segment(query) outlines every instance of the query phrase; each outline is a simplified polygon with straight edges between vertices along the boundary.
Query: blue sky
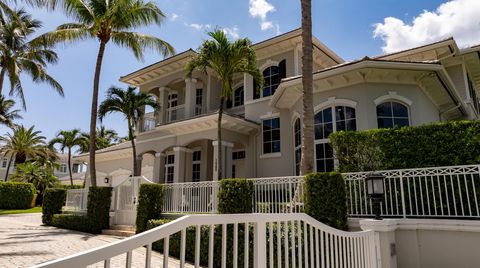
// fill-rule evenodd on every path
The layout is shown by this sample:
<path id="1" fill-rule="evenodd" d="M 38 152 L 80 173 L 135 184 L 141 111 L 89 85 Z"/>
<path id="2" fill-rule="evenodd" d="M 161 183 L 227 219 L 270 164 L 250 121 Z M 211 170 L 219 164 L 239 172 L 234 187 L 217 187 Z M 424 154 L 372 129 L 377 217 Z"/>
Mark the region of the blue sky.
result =
<path id="1" fill-rule="evenodd" d="M 478 0 L 453 0 L 439 9 L 446 0 L 361 0 L 313 0 L 313 28 L 315 36 L 346 60 L 352 60 L 368 55 L 375 55 L 420 44 L 452 35 L 461 37 L 460 41 L 467 45 L 480 41 L 478 37 L 473 38 L 474 34 L 479 35 L 480 15 L 480 8 L 472 8 L 472 4 L 478 6 Z M 191 48 L 197 48 L 206 37 L 205 32 L 217 26 L 224 27 L 232 37 L 249 37 L 254 43 L 300 27 L 300 0 L 156 0 L 160 8 L 165 12 L 167 17 L 162 27 L 154 26 L 139 30 L 162 38 L 172 44 L 178 52 Z M 33 125 L 50 139 L 61 129 L 79 128 L 86 131 L 89 125 L 93 70 L 98 47 L 97 41 L 93 40 L 65 46 L 59 46 L 57 50 L 61 60 L 57 65 L 49 67 L 49 73 L 63 85 L 65 92 L 65 98 L 60 97 L 46 85 L 31 83 L 28 77 L 24 77 L 24 88 L 27 100 L 27 111 L 22 113 L 24 118 L 20 123 L 29 126 Z M 100 100 L 104 99 L 104 93 L 110 85 L 125 86 L 118 81 L 119 77 L 162 59 L 159 55 L 148 53 L 144 62 L 137 61 L 129 51 L 109 44 L 104 60 L 101 78 Z M 44 21 L 44 31 L 52 30 L 59 24 L 70 21 L 62 15 L 61 11 L 50 13 L 44 10 L 30 9 L 34 17 Z M 125 123 L 121 117 L 113 115 L 108 117 L 104 123 L 107 127 L 116 129 L 122 136 L 126 134 Z M 8 129 L 0 127 L 0 133 L 5 133 Z M 471 21 L 464 22 L 467 16 Z"/>

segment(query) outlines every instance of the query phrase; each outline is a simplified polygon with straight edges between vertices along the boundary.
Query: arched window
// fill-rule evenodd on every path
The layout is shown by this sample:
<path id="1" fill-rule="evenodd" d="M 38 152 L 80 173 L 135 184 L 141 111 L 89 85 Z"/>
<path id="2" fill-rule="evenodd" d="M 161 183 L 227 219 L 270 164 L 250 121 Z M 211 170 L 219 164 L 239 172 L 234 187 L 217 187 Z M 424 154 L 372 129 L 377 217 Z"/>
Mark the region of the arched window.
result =
<path id="1" fill-rule="evenodd" d="M 294 136 L 295 164 L 295 175 L 298 176 L 300 175 L 300 171 L 301 153 L 301 125 L 300 118 L 295 119 L 294 128 Z"/>
<path id="2" fill-rule="evenodd" d="M 332 106 L 324 109 L 316 113 L 314 118 L 315 140 L 315 148 L 316 168 L 317 172 L 326 172 L 333 171 L 334 167 L 334 159 L 333 150 L 329 142 L 328 136 L 332 133 L 338 131 L 356 131 L 356 115 L 355 108 L 344 106 Z"/>
<path id="3" fill-rule="evenodd" d="M 396 126 L 400 127 L 405 126 L 409 126 L 410 124 L 409 114 L 408 107 L 398 102 L 388 101 L 390 102 L 385 102 L 380 104 L 376 106 L 378 128 L 391 128 Z"/>
<path id="4" fill-rule="evenodd" d="M 242 106 L 244 105 L 244 88 L 242 85 L 234 90 L 233 95 L 230 99 L 228 99 L 226 104 L 227 108 L 230 108 Z"/>
<path id="5" fill-rule="evenodd" d="M 254 93 L 254 99 L 256 99 L 273 95 L 281 81 L 281 79 L 286 78 L 286 60 L 283 60 L 278 63 L 278 66 L 274 65 L 270 66 L 263 70 L 264 81 L 264 85 L 261 91 L 257 91 L 255 81 L 254 84 L 254 89 L 253 87 Z"/>

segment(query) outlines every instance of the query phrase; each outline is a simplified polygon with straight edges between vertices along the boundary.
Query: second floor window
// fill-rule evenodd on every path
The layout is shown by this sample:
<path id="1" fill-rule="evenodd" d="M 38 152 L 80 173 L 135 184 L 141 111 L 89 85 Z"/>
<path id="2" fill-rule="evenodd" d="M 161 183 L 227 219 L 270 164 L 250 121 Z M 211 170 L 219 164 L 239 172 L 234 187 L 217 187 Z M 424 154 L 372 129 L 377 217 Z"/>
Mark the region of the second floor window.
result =
<path id="1" fill-rule="evenodd" d="M 254 89 L 253 87 L 254 93 L 254 99 L 259 99 L 257 98 L 272 96 L 275 92 L 281 81 L 281 79 L 286 78 L 286 60 L 282 60 L 277 66 L 273 65 L 263 70 L 264 81 L 263 90 L 258 91 L 254 82 Z"/>
<path id="2" fill-rule="evenodd" d="M 8 159 L 7 158 L 3 158 L 2 161 L 1 166 L 2 168 L 6 168 L 8 164 Z"/>
<path id="3" fill-rule="evenodd" d="M 409 114 L 407 106 L 404 105 L 398 102 L 394 102 L 390 101 L 391 102 L 387 102 L 379 104 L 376 109 L 377 111 L 377 116 L 378 128 L 391 128 L 396 126 L 401 127 L 410 125 Z"/>
<path id="4" fill-rule="evenodd" d="M 197 89 L 196 90 L 195 108 L 195 115 L 200 115 L 202 113 L 203 95 L 203 89 L 199 88 Z"/>
<path id="5" fill-rule="evenodd" d="M 263 140 L 263 154 L 278 153 L 281 151 L 280 138 L 280 118 L 276 117 L 278 118 L 274 118 L 263 120 L 262 126 Z"/>
<path id="6" fill-rule="evenodd" d="M 233 95 L 231 98 L 232 99 L 227 100 L 227 108 L 230 108 L 242 106 L 244 105 L 244 88 L 242 85 L 234 90 Z"/>

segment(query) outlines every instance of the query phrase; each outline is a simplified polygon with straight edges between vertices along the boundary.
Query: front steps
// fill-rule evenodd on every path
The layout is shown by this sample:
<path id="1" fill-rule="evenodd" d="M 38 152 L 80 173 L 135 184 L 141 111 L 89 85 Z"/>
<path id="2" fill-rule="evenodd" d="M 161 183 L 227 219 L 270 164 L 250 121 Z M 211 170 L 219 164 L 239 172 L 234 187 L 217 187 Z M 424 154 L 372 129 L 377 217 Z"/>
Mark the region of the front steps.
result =
<path id="1" fill-rule="evenodd" d="M 125 225 L 112 225 L 111 224 L 110 229 L 102 230 L 102 234 L 115 236 L 128 237 L 135 235 L 135 226 Z"/>

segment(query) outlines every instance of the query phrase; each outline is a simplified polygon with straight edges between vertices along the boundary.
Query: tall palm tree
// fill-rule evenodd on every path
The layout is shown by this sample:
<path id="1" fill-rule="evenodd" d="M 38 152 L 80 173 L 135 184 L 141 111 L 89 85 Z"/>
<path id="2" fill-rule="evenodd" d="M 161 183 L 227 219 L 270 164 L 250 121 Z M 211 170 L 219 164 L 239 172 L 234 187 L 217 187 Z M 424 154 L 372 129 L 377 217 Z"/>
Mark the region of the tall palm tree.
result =
<path id="1" fill-rule="evenodd" d="M 4 95 L 0 95 L 0 124 L 3 124 L 10 128 L 13 128 L 17 125 L 13 122 L 17 119 L 21 119 L 22 117 L 20 114 L 20 110 L 16 109 L 14 110 L 11 109 L 15 106 L 15 101 L 10 99 L 5 99 Z"/>
<path id="2" fill-rule="evenodd" d="M 206 73 L 208 69 L 214 72 L 221 82 L 222 86 L 220 93 L 220 106 L 218 114 L 217 133 L 217 138 L 220 146 L 218 146 L 218 180 L 222 179 L 223 175 L 223 171 L 220 162 L 222 158 L 222 152 L 221 148 L 222 140 L 222 129 L 221 124 L 225 100 L 230 98 L 233 94 L 233 78 L 235 74 L 244 73 L 251 74 L 256 82 L 257 90 L 263 86 L 263 76 L 256 64 L 256 55 L 251 42 L 248 38 L 238 39 L 234 41 L 230 41 L 224 31 L 220 29 L 207 33 L 213 39 L 204 41 L 198 51 L 198 55 L 187 64 L 186 68 L 188 77 L 191 77 L 194 70 L 198 70 Z"/>
<path id="3" fill-rule="evenodd" d="M 13 14 L 1 15 L 0 24 L 0 95 L 1 95 L 5 78 L 7 75 L 10 86 L 10 96 L 15 95 L 19 97 L 24 109 L 26 108 L 25 97 L 21 79 L 21 74 L 26 74 L 30 76 L 34 82 L 44 82 L 48 84 L 52 87 L 62 96 L 64 95 L 62 86 L 52 77 L 48 74 L 46 68 L 48 64 L 55 64 L 58 60 L 57 54 L 52 49 L 52 44 L 48 44 L 46 39 L 42 36 L 32 39 L 32 35 L 41 28 L 42 24 L 40 21 L 33 19 L 24 9 L 17 9 Z"/>
<path id="4" fill-rule="evenodd" d="M 304 175 L 314 171 L 314 118 L 313 95 L 313 60 L 312 27 L 311 4 L 311 0 L 301 0 L 302 24 L 302 50 L 303 54 L 302 59 L 302 74 L 303 96 L 303 121 L 302 136 L 301 159 L 301 174 Z"/>
<path id="5" fill-rule="evenodd" d="M 173 47 L 165 41 L 159 38 L 131 31 L 132 29 L 153 24 L 161 24 L 165 16 L 158 6 L 153 2 L 145 2 L 142 0 L 69 0 L 67 1 L 62 1 L 64 13 L 76 21 L 61 25 L 54 31 L 45 35 L 50 42 L 73 42 L 88 39 L 98 39 L 99 45 L 93 82 L 93 89 L 91 109 L 89 160 L 90 177 L 92 186 L 96 186 L 96 169 L 95 165 L 96 137 L 96 127 L 98 99 L 100 76 L 103 58 L 106 46 L 111 41 L 117 45 L 130 49 L 136 58 L 142 60 L 144 55 L 143 50 L 147 48 L 160 52 L 164 57 L 174 53 Z"/>
<path id="6" fill-rule="evenodd" d="M 0 142 L 3 142 L 4 144 L 0 149 L 0 154 L 3 154 L 4 157 L 9 157 L 9 161 L 7 167 L 5 178 L 5 182 L 7 180 L 10 167 L 13 159 L 14 159 L 15 164 L 25 163 L 28 158 L 34 158 L 38 157 L 45 156 L 46 152 L 45 147 L 46 145 L 44 136 L 41 136 L 41 132 L 34 130 L 34 126 L 27 129 L 23 126 L 19 126 L 13 129 L 12 133 L 9 133 L 5 136 L 0 136 Z"/>
<path id="7" fill-rule="evenodd" d="M 156 110 L 158 109 L 158 104 L 152 96 L 142 92 L 136 92 L 135 87 L 130 87 L 126 90 L 116 87 L 112 87 L 108 90 L 106 99 L 101 104 L 99 108 L 99 117 L 101 120 L 109 113 L 113 113 L 115 112 L 122 113 L 126 120 L 128 127 L 128 138 L 131 142 L 133 154 L 133 176 L 140 176 L 140 169 L 136 160 L 135 131 L 137 129 L 140 118 L 144 116 L 144 107 L 149 106 Z"/>
<path id="8" fill-rule="evenodd" d="M 55 138 L 52 139 L 49 143 L 49 145 L 53 147 L 54 146 L 58 144 L 60 145 L 60 149 L 63 153 L 66 149 L 67 151 L 69 175 L 72 187 L 73 185 L 73 181 L 71 161 L 72 148 L 76 147 L 81 145 L 82 140 L 81 133 L 79 129 L 74 129 L 72 130 L 68 130 L 60 131 Z"/>
<path id="9" fill-rule="evenodd" d="M 96 129 L 96 149 L 98 150 L 106 148 L 111 146 L 117 143 L 123 142 L 116 131 L 112 129 L 108 129 L 102 125 Z M 90 134 L 82 131 L 81 136 L 81 140 L 78 152 L 83 153 L 88 153 L 89 151 Z"/>

